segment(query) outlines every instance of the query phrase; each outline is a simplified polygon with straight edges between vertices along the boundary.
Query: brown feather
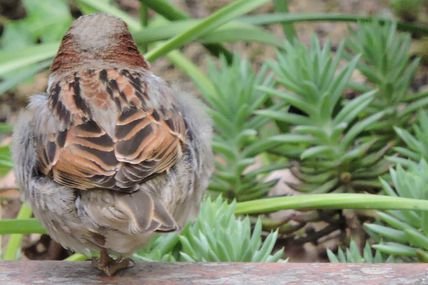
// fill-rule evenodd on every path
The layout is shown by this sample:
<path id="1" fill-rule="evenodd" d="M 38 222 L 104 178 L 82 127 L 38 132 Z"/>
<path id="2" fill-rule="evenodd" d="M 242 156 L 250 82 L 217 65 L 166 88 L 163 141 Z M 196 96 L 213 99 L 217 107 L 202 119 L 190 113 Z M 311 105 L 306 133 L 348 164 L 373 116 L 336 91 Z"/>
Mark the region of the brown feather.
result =
<path id="1" fill-rule="evenodd" d="M 103 188 L 113 190 L 129 192 L 135 190 L 133 186 L 138 183 L 170 169 L 181 156 L 185 134 L 185 126 L 183 118 L 179 113 L 174 111 L 172 103 L 161 110 L 154 110 L 154 106 L 146 92 L 147 86 L 144 80 L 144 74 L 111 68 L 113 69 L 86 70 L 66 76 L 56 84 L 51 85 L 49 104 L 52 112 L 66 128 L 57 133 L 51 134 L 48 143 L 42 146 L 39 155 L 42 172 L 46 175 L 50 175 L 57 183 L 82 190 Z M 112 115 L 115 123 L 114 134 L 109 134 L 103 127 L 96 114 L 97 110 L 104 109 Z M 164 94 L 161 96 L 171 96 L 171 94 Z"/>

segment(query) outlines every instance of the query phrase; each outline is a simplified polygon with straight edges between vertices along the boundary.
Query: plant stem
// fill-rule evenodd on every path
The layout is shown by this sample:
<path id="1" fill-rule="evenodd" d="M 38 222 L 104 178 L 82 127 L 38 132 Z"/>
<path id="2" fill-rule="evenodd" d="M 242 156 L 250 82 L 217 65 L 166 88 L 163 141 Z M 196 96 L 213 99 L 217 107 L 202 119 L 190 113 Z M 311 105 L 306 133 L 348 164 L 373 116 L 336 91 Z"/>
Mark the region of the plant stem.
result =
<path id="1" fill-rule="evenodd" d="M 12 234 L 9 239 L 7 247 L 4 256 L 4 260 L 15 260 L 17 259 L 17 255 L 20 249 L 22 240 L 22 234 Z M 17 219 L 25 219 L 30 218 L 32 214 L 32 210 L 31 209 L 27 204 L 23 204 L 21 207 L 19 212 L 17 216 Z M 18 224 L 18 226 L 23 226 L 22 224 Z"/>
<path id="2" fill-rule="evenodd" d="M 336 209 L 367 209 L 390 210 L 419 210 L 428 211 L 428 200 L 423 200 L 386 196 L 382 195 L 362 194 L 333 194 L 319 194 L 303 195 L 283 197 L 268 198 L 237 203 L 235 214 L 250 214 L 265 213 L 288 209 Z"/>
<path id="3" fill-rule="evenodd" d="M 46 233 L 46 231 L 37 219 L 33 218 L 18 218 L 14 219 L 4 219 L 0 220 L 0 235 L 9 234 L 28 234 L 37 233 L 41 234 Z"/>
<path id="4" fill-rule="evenodd" d="M 148 11 L 147 5 L 141 3 L 140 12 L 140 18 L 142 26 L 146 28 L 148 25 L 149 20 Z M 147 43 L 143 43 L 142 48 L 145 54 L 148 50 L 148 45 Z"/>
<path id="5" fill-rule="evenodd" d="M 76 253 L 70 256 L 63 260 L 68 261 L 84 261 L 88 259 L 88 257 L 84 255 L 79 253 Z"/>
<path id="6" fill-rule="evenodd" d="M 374 17 L 364 16 L 351 15 L 335 13 L 328 14 L 322 13 L 273 13 L 271 14 L 261 14 L 253 16 L 247 16 L 239 18 L 238 20 L 255 25 L 261 25 L 274 24 L 279 22 L 283 23 L 311 22 L 317 22 L 321 21 L 330 22 L 363 22 L 376 21 L 383 23 L 396 22 L 395 20 L 391 19 Z M 397 26 L 398 29 L 410 32 L 416 32 L 426 34 L 428 34 L 428 26 L 419 24 L 408 23 L 402 22 L 397 22 Z"/>

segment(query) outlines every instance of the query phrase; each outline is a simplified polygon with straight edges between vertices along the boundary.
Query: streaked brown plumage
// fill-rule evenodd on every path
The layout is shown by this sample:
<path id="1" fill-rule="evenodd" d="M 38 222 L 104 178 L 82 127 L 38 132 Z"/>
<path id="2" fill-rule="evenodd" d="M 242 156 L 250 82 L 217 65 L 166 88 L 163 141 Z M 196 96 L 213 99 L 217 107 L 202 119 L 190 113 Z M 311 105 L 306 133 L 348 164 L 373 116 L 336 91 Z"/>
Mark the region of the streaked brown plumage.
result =
<path id="1" fill-rule="evenodd" d="M 105 69 L 77 71 L 54 83 L 48 91 L 50 95 L 48 100 L 49 108 L 65 127 L 63 131 L 54 134 L 43 144 L 39 144 L 40 169 L 43 174 L 52 177 L 54 181 L 63 185 L 83 190 L 100 188 L 133 193 L 136 184 L 170 169 L 182 155 L 186 132 L 184 120 L 172 101 L 157 110 L 152 105 L 145 82 L 141 80 L 142 74 L 124 69 L 111 68 Z M 91 111 L 91 105 L 103 110 L 115 110 L 116 119 L 113 133 L 109 134 L 102 128 Z"/>
<path id="2" fill-rule="evenodd" d="M 139 53 L 124 22 L 114 17 L 103 14 L 79 17 L 65 36 L 52 66 L 47 95 L 36 95 L 32 97 L 28 110 L 21 118 L 15 129 L 13 154 L 15 159 L 17 179 L 36 216 L 41 220 L 53 238 L 68 248 L 85 252 L 101 249 L 101 259 L 95 264 L 109 275 L 128 265 L 128 260 L 122 259 L 114 262 L 107 256 L 108 252 L 126 256 L 145 243 L 154 231 L 174 231 L 180 228 L 197 210 L 211 171 L 210 126 L 198 102 L 188 96 L 173 91 L 159 78 L 152 74 L 147 63 Z"/>

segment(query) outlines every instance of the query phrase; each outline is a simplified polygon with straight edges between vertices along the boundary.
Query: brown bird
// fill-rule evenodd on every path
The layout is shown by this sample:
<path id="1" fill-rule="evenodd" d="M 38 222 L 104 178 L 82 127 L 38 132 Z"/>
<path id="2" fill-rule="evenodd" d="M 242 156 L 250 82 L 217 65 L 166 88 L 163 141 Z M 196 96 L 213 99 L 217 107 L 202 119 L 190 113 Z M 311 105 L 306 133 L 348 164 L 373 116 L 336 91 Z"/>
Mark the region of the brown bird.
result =
<path id="1" fill-rule="evenodd" d="M 147 62 L 139 52 L 125 23 L 118 18 L 104 14 L 95 14 L 78 18 L 64 37 L 51 67 L 47 93 L 32 96 L 26 112 L 21 115 L 15 128 L 13 150 L 17 181 L 36 216 L 47 229 L 51 237 L 67 248 L 87 254 L 100 250 L 100 258 L 94 261 L 95 266 L 109 275 L 132 264 L 128 257 L 147 242 L 154 232 L 167 232 L 179 230 L 189 218 L 197 213 L 203 192 L 207 185 L 212 168 L 211 137 L 211 127 L 200 103 L 188 95 L 172 90 L 163 80 L 152 73 Z M 115 261 L 109 254 L 119 256 Z"/>

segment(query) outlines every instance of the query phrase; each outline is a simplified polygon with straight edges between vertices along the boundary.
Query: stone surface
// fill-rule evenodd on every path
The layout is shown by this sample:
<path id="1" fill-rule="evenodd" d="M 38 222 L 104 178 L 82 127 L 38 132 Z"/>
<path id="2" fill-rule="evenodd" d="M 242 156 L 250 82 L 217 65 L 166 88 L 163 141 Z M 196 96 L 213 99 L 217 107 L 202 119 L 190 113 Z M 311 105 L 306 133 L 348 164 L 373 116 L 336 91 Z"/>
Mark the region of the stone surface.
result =
<path id="1" fill-rule="evenodd" d="M 91 267 L 89 262 L 32 261 L 10 262 L 2 261 L 0 265 L 0 284 L 4 285 L 53 284 L 73 285 L 78 284 L 161 284 L 165 285 L 186 284 L 266 284 L 270 285 L 283 284 L 309 284 L 313 285 L 320 284 L 330 285 L 343 284 L 362 284 L 366 285 L 383 284 L 393 285 L 418 284 L 428 284 L 428 264 L 383 264 L 379 265 L 357 264 L 300 263 L 138 263 L 131 269 L 124 271 L 113 277 L 107 277 Z"/>

